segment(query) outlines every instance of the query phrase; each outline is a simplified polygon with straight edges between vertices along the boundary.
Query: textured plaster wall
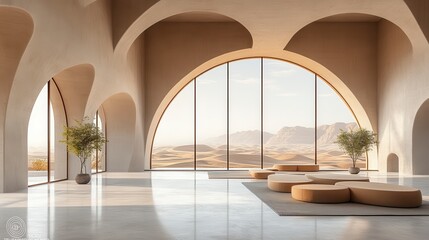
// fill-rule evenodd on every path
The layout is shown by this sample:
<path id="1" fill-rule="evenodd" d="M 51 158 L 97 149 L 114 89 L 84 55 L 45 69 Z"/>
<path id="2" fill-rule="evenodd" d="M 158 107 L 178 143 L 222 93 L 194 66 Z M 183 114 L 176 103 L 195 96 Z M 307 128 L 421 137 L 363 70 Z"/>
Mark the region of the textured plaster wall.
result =
<path id="1" fill-rule="evenodd" d="M 379 34 L 378 73 L 379 84 L 378 89 L 379 119 L 379 138 L 380 142 L 379 147 L 379 165 L 381 171 L 387 171 L 387 159 L 389 154 L 393 153 L 397 155 L 399 159 L 399 172 L 407 174 L 418 173 L 422 173 L 429 174 L 429 162 L 426 155 L 422 157 L 419 153 L 427 153 L 427 142 L 417 141 L 413 141 L 413 131 L 417 134 L 425 134 L 429 128 L 429 123 L 417 125 L 417 129 L 413 129 L 416 115 L 418 110 L 424 101 L 429 98 L 429 55 L 428 48 L 414 49 L 405 35 L 398 27 L 386 21 L 382 21 L 379 25 L 380 30 Z M 417 145 L 416 153 L 413 154 L 413 150 Z"/>
<path id="2" fill-rule="evenodd" d="M 107 131 L 112 140 L 108 146 L 115 159 L 108 159 L 107 171 L 139 171 L 148 166 L 148 149 L 144 149 L 151 140 L 153 127 L 166 104 L 184 83 L 210 67 L 239 57 L 268 56 L 295 61 L 329 77 L 357 108 L 360 117 L 366 116 L 365 122 L 380 134 L 378 165 L 385 172 L 387 156 L 391 153 L 399 155 L 399 173 L 418 173 L 417 169 L 425 169 L 427 160 L 415 156 L 428 147 L 417 143 L 413 132 L 422 133 L 413 125 L 427 127 L 423 124 L 415 124 L 415 117 L 423 102 L 429 98 L 429 58 L 427 1 L 379 0 L 272 1 L 262 4 L 260 0 L 247 0 L 245 12 L 242 3 L 237 1 L 153 0 L 73 0 L 67 1 L 45 0 L 32 1 L 18 0 L 0 0 L 0 6 L 14 6 L 25 11 L 18 21 L 4 21 L 5 14 L 0 14 L 0 133 L 0 191 L 13 192 L 27 187 L 27 127 L 32 108 L 41 89 L 50 78 L 67 74 L 70 68 L 84 64 L 93 66 L 93 84 L 79 89 L 88 92 L 72 105 L 74 115 L 92 117 L 101 105 L 117 115 L 106 113 Z M 191 12 L 222 14 L 237 22 L 158 22 L 173 15 Z M 320 19 L 342 13 L 359 13 L 375 15 L 388 20 L 377 23 L 313 23 Z M 79 163 L 71 158 L 69 165 L 69 177 L 73 178 Z M 34 26 L 34 30 L 21 32 L 24 19 L 30 19 L 24 26 Z M 75 72 L 66 78 L 82 80 L 80 74 Z M 113 123 L 113 131 L 109 132 L 109 122 Z M 117 141 L 126 142 L 125 145 L 113 144 Z"/>
<path id="3" fill-rule="evenodd" d="M 141 86 L 141 79 L 136 79 L 136 72 L 141 72 L 141 67 L 129 65 L 124 56 L 115 56 L 113 51 L 110 2 L 101 0 L 85 4 L 80 1 L 59 1 L 42 0 L 38 1 L 0 1 L 0 5 L 5 4 L 11 4 L 23 9 L 30 14 L 34 22 L 34 32 L 17 69 L 7 102 L 6 113 L 0 116 L 5 117 L 4 130 L 4 175 L 2 179 L 5 193 L 27 188 L 27 132 L 28 122 L 33 105 L 41 89 L 50 78 L 67 74 L 69 79 L 82 80 L 82 76 L 75 73 L 69 74 L 65 70 L 77 65 L 86 64 L 93 66 L 94 72 L 93 83 L 89 87 L 87 96 L 78 101 L 72 103 L 76 118 L 83 116 L 92 117 L 105 100 L 119 92 L 128 93 L 133 102 L 139 101 Z M 69 162 L 69 178 L 73 179 L 79 168 L 79 163 L 72 155 Z M 124 165 L 129 165 L 131 161 L 131 156 L 122 159 Z M 129 149 L 117 149 L 118 154 Z M 131 143 L 132 146 L 135 138 L 133 132 Z M 143 115 L 139 110 L 138 114 Z"/>

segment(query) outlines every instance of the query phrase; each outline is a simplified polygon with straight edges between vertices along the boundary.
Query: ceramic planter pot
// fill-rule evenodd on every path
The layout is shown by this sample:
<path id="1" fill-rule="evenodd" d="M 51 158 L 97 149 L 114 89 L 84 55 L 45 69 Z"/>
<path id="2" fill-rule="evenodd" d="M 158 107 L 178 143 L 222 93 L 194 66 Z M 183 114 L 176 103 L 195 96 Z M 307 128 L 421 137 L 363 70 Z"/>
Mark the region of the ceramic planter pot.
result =
<path id="1" fill-rule="evenodd" d="M 77 174 L 75 179 L 76 183 L 81 184 L 86 184 L 90 182 L 91 178 L 90 174 Z"/>
<path id="2" fill-rule="evenodd" d="M 348 170 L 350 174 L 358 174 L 360 172 L 360 168 L 358 167 L 350 167 Z"/>

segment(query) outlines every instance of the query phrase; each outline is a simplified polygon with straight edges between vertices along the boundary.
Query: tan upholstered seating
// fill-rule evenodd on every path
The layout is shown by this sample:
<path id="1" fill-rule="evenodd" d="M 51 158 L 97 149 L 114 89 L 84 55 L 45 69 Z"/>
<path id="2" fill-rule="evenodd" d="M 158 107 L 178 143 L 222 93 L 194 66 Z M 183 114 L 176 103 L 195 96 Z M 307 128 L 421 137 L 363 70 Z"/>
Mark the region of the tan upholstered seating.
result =
<path id="1" fill-rule="evenodd" d="M 259 179 L 267 179 L 268 176 L 275 173 L 275 172 L 271 170 L 257 169 L 255 170 L 249 170 L 250 175 L 254 178 Z"/>
<path id="2" fill-rule="evenodd" d="M 333 185 L 338 182 L 345 181 L 356 181 L 369 182 L 369 178 L 367 177 L 360 176 L 356 175 L 342 174 L 305 174 L 308 178 L 313 180 L 313 183 L 322 184 L 329 184 Z"/>
<path id="3" fill-rule="evenodd" d="M 319 165 L 311 164 L 307 164 L 309 165 L 297 165 L 297 171 L 302 172 L 315 172 L 319 171 Z"/>
<path id="4" fill-rule="evenodd" d="M 297 171 L 297 165 L 287 164 L 274 164 L 273 167 L 274 168 L 278 170 L 279 171 Z"/>
<path id="5" fill-rule="evenodd" d="M 285 192 L 290 193 L 291 191 L 292 186 L 300 184 L 307 184 L 312 182 L 313 181 L 309 179 L 303 175 L 299 175 L 279 174 L 276 174 L 268 176 L 268 188 L 274 191 L 281 192 Z"/>
<path id="6" fill-rule="evenodd" d="M 351 201 L 359 203 L 374 205 L 390 207 L 405 207 L 403 208 L 417 207 L 421 206 L 422 202 L 422 195 L 420 190 L 412 187 L 390 184 L 383 183 L 365 182 L 354 182 L 339 182 L 335 184 L 338 186 L 344 186 L 349 188 L 350 190 Z"/>
<path id="7" fill-rule="evenodd" d="M 293 185 L 291 192 L 292 198 L 296 199 L 296 200 L 314 203 L 342 203 L 350 201 L 350 192 L 348 187 L 344 186 L 335 185 L 315 184 L 307 184 L 303 185 Z"/>
<path id="8" fill-rule="evenodd" d="M 319 171 L 319 165 L 313 164 L 275 164 L 274 163 L 273 168 L 278 170 L 279 171 L 292 171 L 309 172 L 314 172 Z"/>

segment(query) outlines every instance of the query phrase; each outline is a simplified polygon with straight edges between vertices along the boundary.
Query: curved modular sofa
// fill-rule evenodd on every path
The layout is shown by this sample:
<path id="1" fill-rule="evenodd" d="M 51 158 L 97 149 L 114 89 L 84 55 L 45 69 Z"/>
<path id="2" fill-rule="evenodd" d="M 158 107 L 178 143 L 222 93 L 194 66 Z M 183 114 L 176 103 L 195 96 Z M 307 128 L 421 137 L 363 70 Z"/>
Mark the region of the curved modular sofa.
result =
<path id="1" fill-rule="evenodd" d="M 334 185 L 347 187 L 350 189 L 350 193 L 351 201 L 354 202 L 372 205 L 390 207 L 409 208 L 418 207 L 422 205 L 422 195 L 419 189 L 407 186 L 397 185 L 384 183 L 347 181 L 345 182 L 339 182 Z"/>
<path id="2" fill-rule="evenodd" d="M 350 201 L 350 191 L 348 187 L 344 186 L 337 185 L 317 184 L 306 184 L 302 185 L 297 185 L 293 186 L 291 191 L 292 195 L 292 198 L 296 199 L 296 200 L 314 203 L 342 203 Z"/>
<path id="3" fill-rule="evenodd" d="M 306 174 L 306 177 L 313 180 L 314 183 L 321 184 L 329 184 L 333 185 L 338 182 L 347 181 L 354 181 L 369 182 L 369 178 L 357 175 L 336 174 Z"/>
<path id="4" fill-rule="evenodd" d="M 289 171 L 308 172 L 315 172 L 319 171 L 319 165 L 315 164 L 274 164 L 273 167 L 273 169 L 277 169 L 279 171 Z"/>
<path id="5" fill-rule="evenodd" d="M 274 191 L 281 192 L 290 193 L 291 191 L 292 186 L 300 184 L 308 184 L 314 182 L 303 175 L 299 175 L 279 174 L 275 174 L 273 175 L 268 176 L 268 182 L 267 180 L 268 187 L 269 189 Z"/>

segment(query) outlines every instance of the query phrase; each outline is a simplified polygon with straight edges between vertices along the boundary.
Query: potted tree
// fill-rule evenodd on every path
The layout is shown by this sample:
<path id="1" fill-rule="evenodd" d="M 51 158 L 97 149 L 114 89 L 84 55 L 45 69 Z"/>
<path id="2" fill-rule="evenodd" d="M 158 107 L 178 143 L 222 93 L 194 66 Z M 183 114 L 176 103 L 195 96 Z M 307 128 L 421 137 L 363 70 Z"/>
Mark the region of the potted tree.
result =
<path id="1" fill-rule="evenodd" d="M 94 151 L 101 151 L 103 144 L 107 141 L 104 136 L 102 132 L 97 128 L 95 124 L 88 122 L 83 122 L 90 119 L 86 117 L 83 121 L 76 121 L 75 125 L 70 127 L 64 126 L 63 137 L 65 138 L 59 142 L 67 144 L 67 149 L 79 158 L 80 162 L 80 172 L 75 179 L 78 184 L 87 184 L 91 180 L 91 176 L 87 173 L 86 162 L 91 156 Z"/>
<path id="2" fill-rule="evenodd" d="M 352 174 L 356 174 L 360 172 L 360 168 L 356 167 L 356 162 L 363 154 L 372 149 L 373 146 L 377 143 L 376 136 L 373 132 L 365 129 L 361 128 L 357 130 L 350 129 L 349 131 L 345 131 L 341 129 L 339 134 L 338 134 L 336 142 L 339 146 L 341 150 L 342 150 L 351 158 L 352 162 L 352 167 L 349 168 L 349 172 Z"/>

